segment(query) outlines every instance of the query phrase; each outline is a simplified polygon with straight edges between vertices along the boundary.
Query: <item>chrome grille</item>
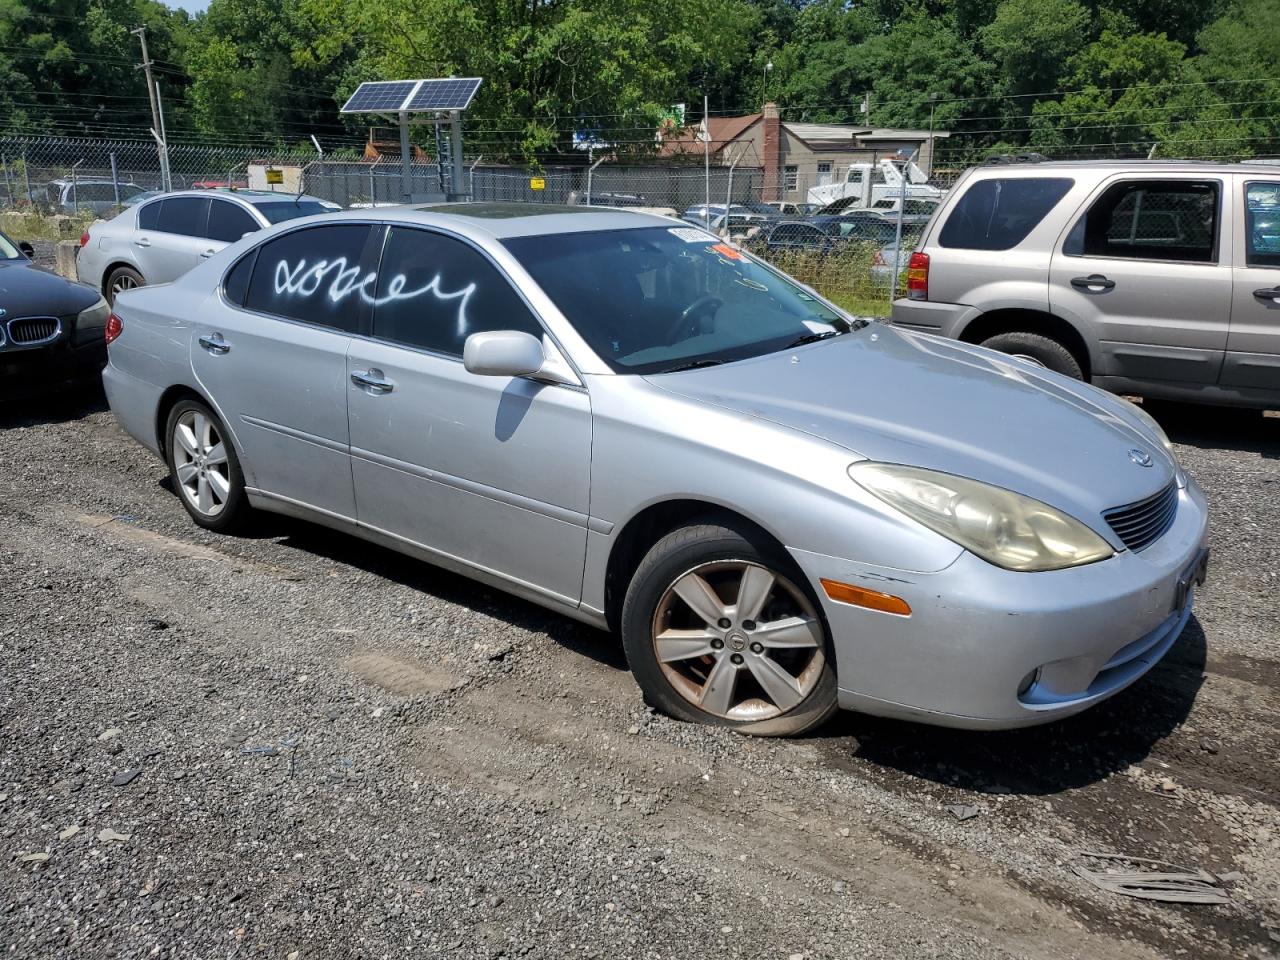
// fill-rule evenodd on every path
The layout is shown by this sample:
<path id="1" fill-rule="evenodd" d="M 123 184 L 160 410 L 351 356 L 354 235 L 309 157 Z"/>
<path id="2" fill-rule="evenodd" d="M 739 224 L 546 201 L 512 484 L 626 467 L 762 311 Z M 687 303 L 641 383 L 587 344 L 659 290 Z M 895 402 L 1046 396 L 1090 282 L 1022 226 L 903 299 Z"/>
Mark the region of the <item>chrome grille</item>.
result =
<path id="1" fill-rule="evenodd" d="M 1115 508 L 1104 513 L 1104 518 L 1128 549 L 1136 551 L 1144 549 L 1152 544 L 1169 529 L 1175 518 L 1178 500 L 1176 482 L 1172 480 L 1163 490 L 1149 497 L 1131 504 Z"/>
<path id="2" fill-rule="evenodd" d="M 30 317 L 26 318 L 16 318 L 8 322 L 9 341 L 15 345 L 29 345 L 38 344 L 56 338 L 60 330 L 60 324 L 58 319 L 54 317 Z"/>

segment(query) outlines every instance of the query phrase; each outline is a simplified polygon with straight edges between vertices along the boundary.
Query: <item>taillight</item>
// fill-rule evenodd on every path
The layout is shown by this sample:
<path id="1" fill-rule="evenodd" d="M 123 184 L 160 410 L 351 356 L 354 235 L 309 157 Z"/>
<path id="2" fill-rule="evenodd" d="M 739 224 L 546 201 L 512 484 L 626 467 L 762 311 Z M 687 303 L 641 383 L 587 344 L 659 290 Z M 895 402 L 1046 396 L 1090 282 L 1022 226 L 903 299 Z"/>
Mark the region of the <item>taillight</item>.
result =
<path id="1" fill-rule="evenodd" d="M 90 241 L 90 235 L 88 231 L 86 231 L 80 235 L 79 244 L 81 248 L 86 247 Z"/>
<path id="2" fill-rule="evenodd" d="M 917 251 L 912 253 L 908 262 L 907 273 L 907 295 L 910 300 L 928 300 L 928 284 L 930 259 L 928 254 Z"/>
<path id="3" fill-rule="evenodd" d="M 123 326 L 119 317 L 115 314 L 111 313 L 107 320 L 105 328 L 105 340 L 108 345 L 113 342 L 123 333 Z"/>

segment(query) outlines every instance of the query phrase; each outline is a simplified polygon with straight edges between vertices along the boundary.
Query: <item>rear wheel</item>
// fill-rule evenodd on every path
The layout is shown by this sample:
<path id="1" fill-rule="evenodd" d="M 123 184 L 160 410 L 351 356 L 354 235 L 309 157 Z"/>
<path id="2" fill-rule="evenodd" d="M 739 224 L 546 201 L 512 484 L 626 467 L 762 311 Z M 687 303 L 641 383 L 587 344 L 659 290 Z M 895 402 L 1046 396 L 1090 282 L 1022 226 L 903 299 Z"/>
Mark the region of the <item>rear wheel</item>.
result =
<path id="1" fill-rule="evenodd" d="M 1020 358 L 1078 380 L 1084 380 L 1081 365 L 1069 349 L 1057 340 L 1042 334 L 1025 331 L 1011 331 L 993 336 L 982 342 L 982 346 Z"/>
<path id="2" fill-rule="evenodd" d="M 188 512 L 198 525 L 219 532 L 229 531 L 242 523 L 249 510 L 242 474 L 233 445 L 216 415 L 203 402 L 189 399 L 179 401 L 170 413 L 167 428 L 167 456 L 175 489 Z"/>
<path id="3" fill-rule="evenodd" d="M 121 266 L 113 270 L 108 277 L 106 285 L 106 300 L 113 305 L 117 296 L 122 292 L 146 285 L 141 273 L 130 267 Z"/>
<path id="4" fill-rule="evenodd" d="M 660 540 L 642 561 L 628 589 L 622 616 L 623 641 L 632 671 L 651 704 L 679 719 L 731 727 L 753 735 L 797 736 L 825 722 L 837 709 L 836 678 L 826 626 L 817 602 L 785 553 L 755 535 L 718 525 L 705 524 L 681 528 Z"/>

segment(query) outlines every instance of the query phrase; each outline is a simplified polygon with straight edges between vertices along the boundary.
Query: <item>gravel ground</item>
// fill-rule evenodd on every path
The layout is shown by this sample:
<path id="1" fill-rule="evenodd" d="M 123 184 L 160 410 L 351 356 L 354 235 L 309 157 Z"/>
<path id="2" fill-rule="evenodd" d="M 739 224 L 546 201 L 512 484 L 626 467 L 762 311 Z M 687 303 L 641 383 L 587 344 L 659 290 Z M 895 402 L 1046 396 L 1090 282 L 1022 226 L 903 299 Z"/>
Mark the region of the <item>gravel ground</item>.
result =
<path id="1" fill-rule="evenodd" d="M 755 740 L 675 722 L 647 711 L 612 638 L 463 579 L 316 526 L 264 516 L 248 537 L 218 537 L 195 528 L 168 489 L 163 466 L 121 433 L 98 397 L 60 407 L 0 411 L 0 947 L 8 957 L 355 958 L 407 957 L 658 958 L 1270 958 L 1280 951 L 1280 776 L 1277 772 L 1280 611 L 1280 418 L 1173 406 L 1154 407 L 1212 501 L 1214 564 L 1190 626 L 1164 662 L 1133 689 L 1077 719 L 1030 731 L 980 735 L 844 715 L 814 737 L 790 742 Z M 1148 857 L 1228 875 L 1229 905 L 1165 905 L 1100 892 L 1072 872 L 1085 850 Z M 959 821 L 945 805 L 972 804 L 978 815 Z"/>

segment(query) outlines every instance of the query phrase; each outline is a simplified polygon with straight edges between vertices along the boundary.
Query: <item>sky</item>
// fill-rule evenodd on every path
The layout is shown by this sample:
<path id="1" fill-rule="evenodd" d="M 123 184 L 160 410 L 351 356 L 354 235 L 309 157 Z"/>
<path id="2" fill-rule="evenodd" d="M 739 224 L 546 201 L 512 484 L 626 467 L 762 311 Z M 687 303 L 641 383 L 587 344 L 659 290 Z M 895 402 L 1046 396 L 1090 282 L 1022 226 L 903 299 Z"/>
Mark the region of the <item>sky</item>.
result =
<path id="1" fill-rule="evenodd" d="M 208 7 L 209 0 L 167 0 L 167 4 L 172 7 L 185 10 L 191 13 L 198 12 L 204 10 Z"/>

